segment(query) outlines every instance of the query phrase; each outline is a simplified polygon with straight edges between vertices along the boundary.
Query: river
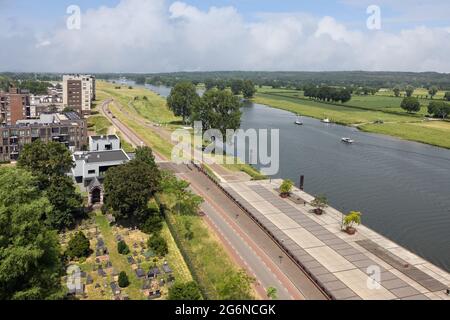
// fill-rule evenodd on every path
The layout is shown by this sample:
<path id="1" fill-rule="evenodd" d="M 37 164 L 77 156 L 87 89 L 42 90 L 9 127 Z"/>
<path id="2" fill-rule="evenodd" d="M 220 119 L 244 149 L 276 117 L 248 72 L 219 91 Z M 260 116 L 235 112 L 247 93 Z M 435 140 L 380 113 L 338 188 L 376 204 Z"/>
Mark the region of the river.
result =
<path id="1" fill-rule="evenodd" d="M 272 178 L 292 179 L 298 184 L 300 174 L 305 176 L 305 191 L 314 195 L 325 194 L 333 207 L 345 212 L 355 210 L 363 212 L 363 223 L 376 231 L 444 269 L 450 272 L 450 150 L 402 140 L 387 136 L 361 132 L 354 128 L 332 124 L 325 124 L 315 119 L 303 117 L 304 126 L 294 125 L 296 117 L 292 113 L 258 104 L 246 103 L 242 110 L 242 129 L 280 129 L 280 172 Z M 169 87 L 146 86 L 150 89 L 165 97 L 171 92 Z M 351 145 L 341 143 L 341 137 L 350 137 L 356 141 Z"/>

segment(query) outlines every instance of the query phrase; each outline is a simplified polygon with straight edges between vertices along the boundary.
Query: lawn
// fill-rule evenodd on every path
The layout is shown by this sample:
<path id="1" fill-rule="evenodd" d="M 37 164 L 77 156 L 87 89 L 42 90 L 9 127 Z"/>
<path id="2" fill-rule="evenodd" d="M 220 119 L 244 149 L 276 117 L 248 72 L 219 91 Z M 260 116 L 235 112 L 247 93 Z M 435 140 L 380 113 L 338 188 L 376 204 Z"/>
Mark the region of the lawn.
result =
<path id="1" fill-rule="evenodd" d="M 220 241 L 208 228 L 202 218 L 197 216 L 184 216 L 168 213 L 167 216 L 179 236 L 181 243 L 189 257 L 197 274 L 200 286 L 207 292 L 209 299 L 221 299 L 220 294 L 217 287 L 223 280 L 226 273 L 231 270 L 237 271 L 237 269 L 224 250 Z M 183 236 L 186 232 L 185 223 L 190 223 L 194 236 L 192 240 L 186 240 Z"/>
<path id="2" fill-rule="evenodd" d="M 108 133 L 109 128 L 111 124 L 108 119 L 100 115 L 93 115 L 95 116 L 90 116 L 87 121 L 88 128 L 90 131 L 94 131 L 97 135 L 107 135 Z"/>
<path id="3" fill-rule="evenodd" d="M 408 140 L 420 142 L 450 149 L 450 122 L 436 121 L 428 121 L 430 122 L 410 123 L 401 123 L 379 124 L 368 124 L 358 127 L 362 130 L 368 132 L 384 134 L 399 137 Z"/>

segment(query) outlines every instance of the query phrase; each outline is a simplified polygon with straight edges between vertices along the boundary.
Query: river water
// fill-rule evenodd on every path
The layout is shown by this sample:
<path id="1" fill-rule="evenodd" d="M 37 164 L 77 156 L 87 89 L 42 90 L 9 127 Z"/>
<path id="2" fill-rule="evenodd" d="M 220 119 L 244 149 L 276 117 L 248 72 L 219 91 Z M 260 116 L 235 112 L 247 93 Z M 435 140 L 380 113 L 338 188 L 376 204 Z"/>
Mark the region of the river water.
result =
<path id="1" fill-rule="evenodd" d="M 246 103 L 242 110 L 242 129 L 280 129 L 280 172 L 272 178 L 290 178 L 298 184 L 300 174 L 305 176 L 305 191 L 313 195 L 325 194 L 333 207 L 345 212 L 355 210 L 363 212 L 363 223 L 371 228 L 446 270 L 450 272 L 450 150 L 402 140 L 382 135 L 363 133 L 354 128 L 331 124 L 325 124 L 315 119 L 303 117 L 304 126 L 294 125 L 296 116 L 289 112 L 253 103 Z M 164 87 L 146 86 L 150 89 L 165 97 L 170 93 L 170 88 Z M 351 145 L 341 143 L 341 137 L 350 137 L 356 141 Z"/>

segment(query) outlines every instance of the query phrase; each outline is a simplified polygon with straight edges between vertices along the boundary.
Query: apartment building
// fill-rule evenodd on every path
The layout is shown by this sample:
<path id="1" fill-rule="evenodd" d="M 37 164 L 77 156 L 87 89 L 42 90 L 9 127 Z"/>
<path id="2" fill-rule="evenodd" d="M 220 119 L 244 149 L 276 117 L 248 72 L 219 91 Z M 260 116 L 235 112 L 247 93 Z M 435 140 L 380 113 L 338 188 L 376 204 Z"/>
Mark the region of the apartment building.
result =
<path id="1" fill-rule="evenodd" d="M 30 96 L 27 92 L 21 91 L 17 88 L 13 87 L 10 87 L 8 92 L 0 92 L 0 125 L 7 126 L 11 125 L 15 125 L 18 120 L 26 119 L 30 117 Z"/>
<path id="2" fill-rule="evenodd" d="M 90 114 L 92 102 L 96 98 L 95 89 L 96 91 L 95 77 L 90 75 L 63 75 L 63 106 L 74 109 L 78 113 L 83 116 Z"/>
<path id="3" fill-rule="evenodd" d="M 24 145 L 31 143 L 38 139 L 47 142 L 52 141 L 62 143 L 72 151 L 78 151 L 84 149 L 87 145 L 87 129 L 85 121 L 75 112 L 64 113 L 42 114 L 39 119 L 20 120 L 14 125 L 0 127 L 0 161 L 13 161 L 17 160 Z"/>

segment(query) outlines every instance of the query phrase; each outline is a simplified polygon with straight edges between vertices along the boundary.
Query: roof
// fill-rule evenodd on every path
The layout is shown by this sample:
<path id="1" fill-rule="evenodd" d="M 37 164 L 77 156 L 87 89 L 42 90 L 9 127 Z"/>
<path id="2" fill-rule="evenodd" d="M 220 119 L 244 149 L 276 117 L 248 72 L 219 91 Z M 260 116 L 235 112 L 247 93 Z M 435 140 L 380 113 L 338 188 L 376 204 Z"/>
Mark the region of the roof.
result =
<path id="1" fill-rule="evenodd" d="M 88 190 L 91 191 L 95 188 L 97 187 L 101 187 L 102 186 L 100 182 L 97 178 L 94 178 L 90 183 L 88 187 Z"/>
<path id="2" fill-rule="evenodd" d="M 93 141 L 108 140 L 119 140 L 119 138 L 115 135 L 109 135 L 105 136 L 101 135 L 102 136 L 90 136 L 89 138 L 93 140 Z"/>
<path id="3" fill-rule="evenodd" d="M 113 150 L 109 151 L 104 151 L 88 152 L 76 154 L 74 154 L 75 160 L 82 160 L 88 163 L 112 162 L 123 161 L 128 161 L 130 160 L 126 153 L 122 150 Z"/>

